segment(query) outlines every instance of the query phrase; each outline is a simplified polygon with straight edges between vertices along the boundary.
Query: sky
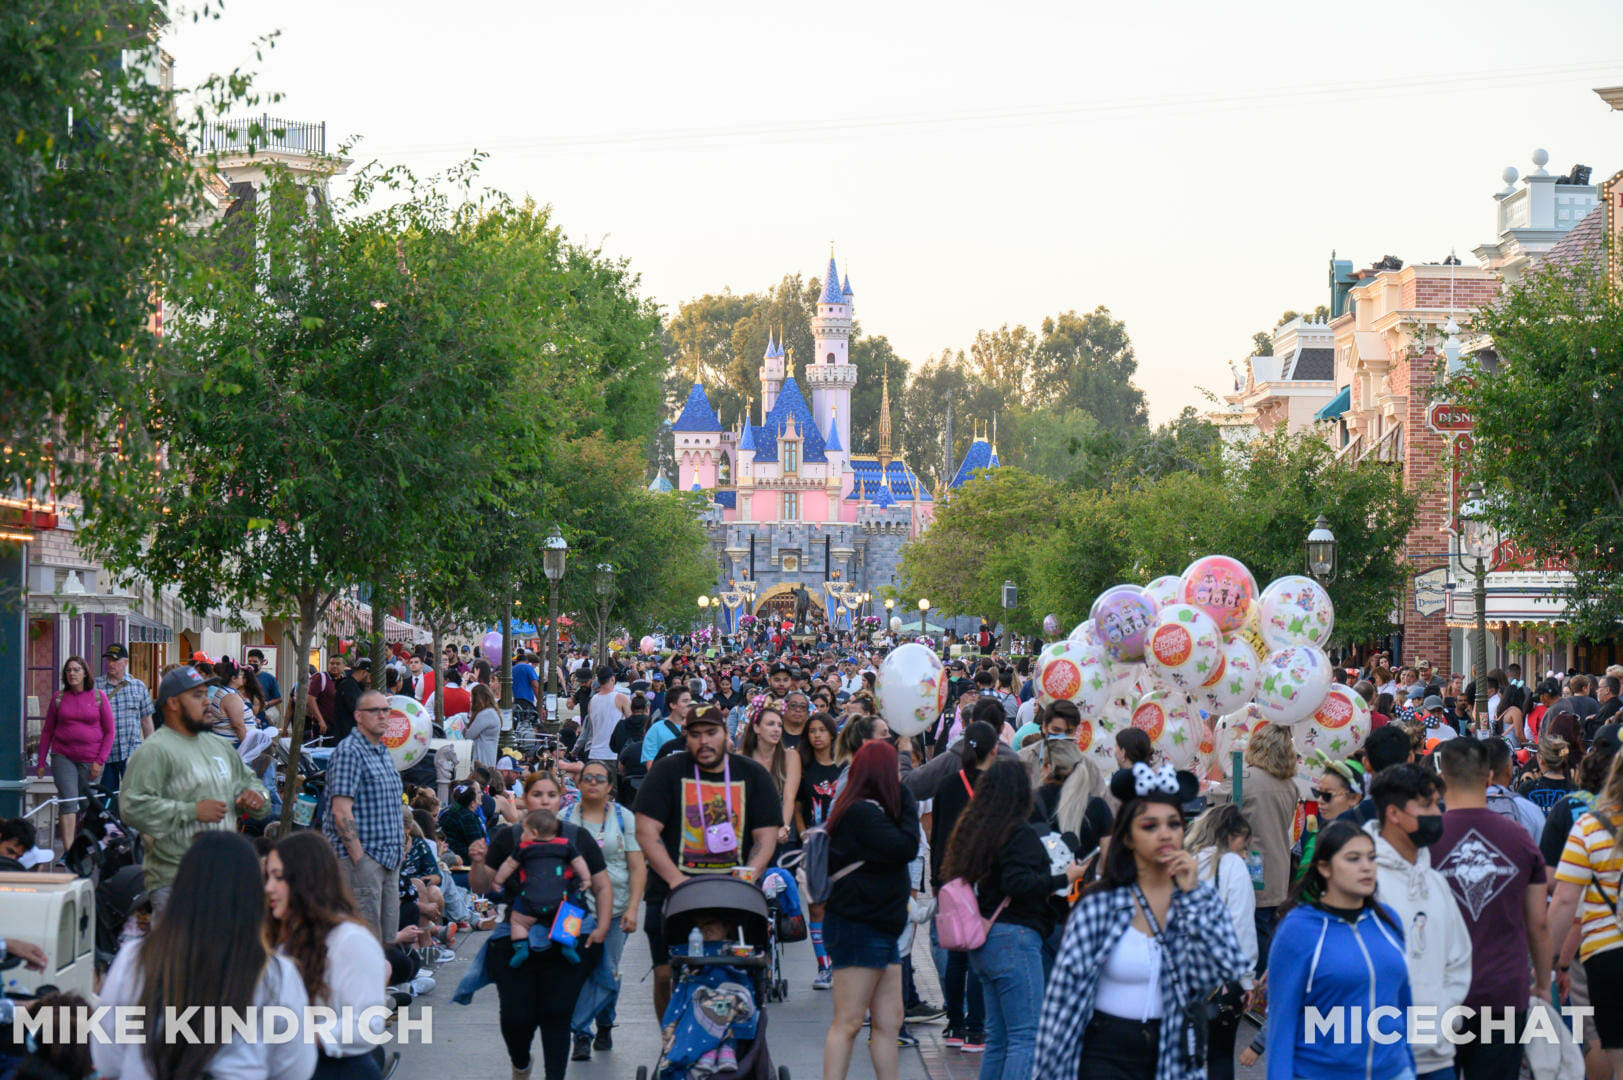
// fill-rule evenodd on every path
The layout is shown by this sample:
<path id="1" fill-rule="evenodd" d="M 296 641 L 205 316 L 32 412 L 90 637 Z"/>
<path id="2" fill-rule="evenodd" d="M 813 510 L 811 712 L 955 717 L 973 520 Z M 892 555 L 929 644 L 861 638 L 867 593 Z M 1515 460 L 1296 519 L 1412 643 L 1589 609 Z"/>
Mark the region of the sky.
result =
<path id="1" fill-rule="evenodd" d="M 1500 171 L 1545 147 L 1554 174 L 1588 163 L 1599 180 L 1623 168 L 1623 114 L 1610 112 L 1591 88 L 1623 84 L 1623 3 L 1581 0 L 1546 9 L 1511 0 L 1428 0 L 1399 8 L 1274 2 L 1001 3 L 573 3 L 473 0 L 457 5 L 406 0 L 229 0 L 220 20 L 179 19 L 165 41 L 182 84 L 240 67 L 257 72 L 259 88 L 283 94 L 272 115 L 328 123 L 329 140 L 360 138 L 352 156 L 434 174 L 481 149 L 487 185 L 549 205 L 568 235 L 629 259 L 646 292 L 669 310 L 705 292 L 765 290 L 787 273 L 821 277 L 833 241 L 865 334 L 885 336 L 915 367 L 940 350 L 966 348 L 978 330 L 1104 305 L 1127 324 L 1154 422 L 1231 388 L 1229 367 L 1283 311 L 1327 304 L 1330 251 L 1363 267 L 1386 254 L 1429 263 L 1492 239 Z M 256 60 L 255 39 L 275 31 L 275 45 Z"/>

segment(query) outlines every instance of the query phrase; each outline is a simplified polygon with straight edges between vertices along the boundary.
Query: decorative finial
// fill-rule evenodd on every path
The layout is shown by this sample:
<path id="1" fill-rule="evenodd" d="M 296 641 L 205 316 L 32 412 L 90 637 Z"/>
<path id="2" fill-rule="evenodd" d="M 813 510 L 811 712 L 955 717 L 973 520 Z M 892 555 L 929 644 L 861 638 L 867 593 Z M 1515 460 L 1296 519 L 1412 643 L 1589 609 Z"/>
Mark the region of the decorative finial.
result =
<path id="1" fill-rule="evenodd" d="M 1537 170 L 1531 175 L 1540 176 L 1548 175 L 1544 167 L 1547 163 L 1549 159 L 1549 155 L 1546 149 L 1539 148 L 1534 150 L 1531 155 L 1531 159 Z"/>

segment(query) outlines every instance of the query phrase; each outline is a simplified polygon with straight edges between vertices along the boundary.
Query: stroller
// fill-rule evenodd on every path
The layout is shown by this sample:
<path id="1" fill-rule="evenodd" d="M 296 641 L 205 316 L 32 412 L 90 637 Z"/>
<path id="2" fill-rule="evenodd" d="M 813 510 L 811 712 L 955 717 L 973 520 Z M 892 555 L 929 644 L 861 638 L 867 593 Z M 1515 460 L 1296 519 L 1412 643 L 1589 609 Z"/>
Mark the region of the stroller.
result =
<path id="1" fill-rule="evenodd" d="M 664 1048 L 652 1072 L 646 1065 L 637 1068 L 636 1080 L 674 1080 L 702 1075 L 708 1080 L 790 1080 L 787 1067 L 774 1070 L 766 1038 L 768 1016 L 759 1006 L 769 1000 L 774 962 L 772 917 L 766 896 L 756 884 L 736 878 L 716 876 L 689 879 L 671 891 L 664 905 L 664 930 L 672 946 L 673 984 L 671 1002 L 663 1018 Z M 727 1038 L 735 1029 L 736 1065 L 719 1071 L 701 1072 L 683 1049 L 694 1035 Z M 703 956 L 691 957 L 685 954 L 689 934 L 706 915 L 718 914 L 738 926 L 738 937 Z M 746 984 L 755 1006 L 752 1016 L 735 1021 L 718 1016 L 710 1004 L 740 990 L 739 983 Z"/>

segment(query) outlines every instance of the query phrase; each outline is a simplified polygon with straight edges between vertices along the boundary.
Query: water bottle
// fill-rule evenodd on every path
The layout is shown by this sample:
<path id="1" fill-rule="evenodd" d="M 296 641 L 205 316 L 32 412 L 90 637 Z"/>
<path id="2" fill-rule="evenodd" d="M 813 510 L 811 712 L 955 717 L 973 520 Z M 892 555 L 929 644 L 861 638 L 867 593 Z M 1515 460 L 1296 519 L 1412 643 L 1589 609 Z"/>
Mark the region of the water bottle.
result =
<path id="1" fill-rule="evenodd" d="M 688 939 L 688 945 L 687 956 L 692 957 L 703 956 L 703 937 L 698 927 L 696 926 L 691 929 Z"/>

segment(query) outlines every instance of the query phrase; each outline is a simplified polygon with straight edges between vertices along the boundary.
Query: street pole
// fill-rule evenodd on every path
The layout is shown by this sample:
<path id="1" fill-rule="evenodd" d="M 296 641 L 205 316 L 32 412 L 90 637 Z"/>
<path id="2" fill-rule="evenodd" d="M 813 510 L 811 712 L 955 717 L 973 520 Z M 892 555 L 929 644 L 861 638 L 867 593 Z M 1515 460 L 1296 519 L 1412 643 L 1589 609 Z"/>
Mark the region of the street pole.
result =
<path id="1" fill-rule="evenodd" d="M 503 654 L 500 667 L 501 691 L 499 706 L 502 709 L 511 709 L 513 705 L 511 684 L 512 642 L 512 610 L 515 602 L 511 589 L 505 598 L 503 606 L 502 637 Z"/>
<path id="2" fill-rule="evenodd" d="M 550 702 L 555 703 L 559 692 L 558 677 L 559 662 L 558 657 L 558 584 L 556 580 L 549 580 L 549 617 L 546 658 L 547 672 L 547 693 Z M 543 720 L 549 722 L 553 719 L 550 710 Z"/>
<path id="3" fill-rule="evenodd" d="M 1476 693 L 1479 700 L 1486 700 L 1484 679 L 1486 670 L 1486 621 L 1485 614 L 1486 592 L 1485 582 L 1486 568 L 1485 561 L 1481 555 L 1477 555 L 1475 561 L 1476 578 L 1473 593 L 1476 623 L 1473 650 L 1474 654 L 1473 677 L 1476 683 Z"/>

